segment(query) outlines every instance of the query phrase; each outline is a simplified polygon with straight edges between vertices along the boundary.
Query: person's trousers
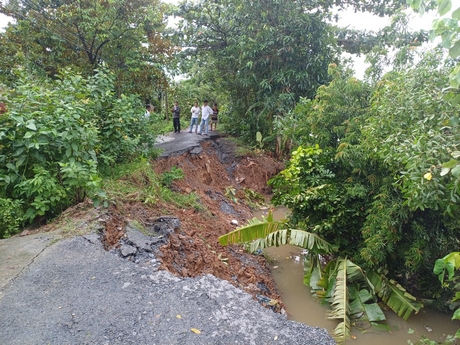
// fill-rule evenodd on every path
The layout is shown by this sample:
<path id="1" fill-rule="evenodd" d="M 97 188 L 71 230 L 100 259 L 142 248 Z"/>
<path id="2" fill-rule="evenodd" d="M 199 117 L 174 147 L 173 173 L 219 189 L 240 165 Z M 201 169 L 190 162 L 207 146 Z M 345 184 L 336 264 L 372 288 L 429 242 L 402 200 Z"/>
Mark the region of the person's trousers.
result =
<path id="1" fill-rule="evenodd" d="M 200 131 L 199 133 L 202 134 L 203 132 L 203 128 L 204 126 L 206 136 L 208 133 L 208 124 L 209 118 L 207 119 L 203 119 L 201 120 Z"/>
<path id="2" fill-rule="evenodd" d="M 198 131 L 198 118 L 191 118 L 191 120 L 189 132 L 192 132 L 193 130 L 193 126 L 196 125 L 195 133 L 196 132 Z"/>
<path id="3" fill-rule="evenodd" d="M 173 122 L 174 130 L 175 134 L 177 132 L 180 132 L 180 118 L 173 118 Z"/>

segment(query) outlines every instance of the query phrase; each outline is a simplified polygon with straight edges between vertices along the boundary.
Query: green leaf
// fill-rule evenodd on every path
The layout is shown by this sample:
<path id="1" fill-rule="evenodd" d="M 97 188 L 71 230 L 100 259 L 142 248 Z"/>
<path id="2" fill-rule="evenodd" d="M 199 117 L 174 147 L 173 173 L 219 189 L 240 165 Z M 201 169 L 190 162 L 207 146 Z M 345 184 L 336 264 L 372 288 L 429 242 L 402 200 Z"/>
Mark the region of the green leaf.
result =
<path id="1" fill-rule="evenodd" d="M 449 170 L 454 168 L 459 162 L 457 160 L 453 159 L 449 160 L 451 161 L 442 164 L 442 167 L 446 168 L 450 169 Z M 446 175 L 441 172 L 441 176 Z"/>
<path id="2" fill-rule="evenodd" d="M 406 0 L 406 2 L 413 8 L 411 9 L 417 10 L 419 9 L 421 2 L 421 0 Z"/>
<path id="3" fill-rule="evenodd" d="M 11 163 L 7 163 L 6 166 L 8 169 L 12 170 L 17 173 L 18 171 L 16 166 Z"/>
<path id="4" fill-rule="evenodd" d="M 224 246 L 229 244 L 242 243 L 252 241 L 258 239 L 263 238 L 272 232 L 276 231 L 281 223 L 277 222 L 269 221 L 266 218 L 262 221 L 256 218 L 248 221 L 248 225 L 239 228 L 231 232 L 219 237 L 220 244 Z M 272 219 L 271 214 L 271 210 L 268 216 Z"/>
<path id="5" fill-rule="evenodd" d="M 16 167 L 20 167 L 24 162 L 27 158 L 27 156 L 25 155 L 21 155 L 23 156 L 20 156 L 16 162 Z"/>
<path id="6" fill-rule="evenodd" d="M 34 132 L 29 131 L 27 132 L 26 132 L 23 138 L 26 139 L 30 138 L 36 133 Z"/>
<path id="7" fill-rule="evenodd" d="M 460 40 L 457 40 L 454 44 L 449 50 L 449 55 L 453 58 L 455 59 L 456 58 L 459 56 L 460 56 Z"/>
<path id="8" fill-rule="evenodd" d="M 26 128 L 30 129 L 34 131 L 36 131 L 37 130 L 34 120 L 29 120 L 26 125 Z"/>
<path id="9" fill-rule="evenodd" d="M 304 278 L 304 284 L 309 286 L 314 290 L 322 290 L 322 289 L 318 284 L 321 278 L 321 274 L 320 270 L 316 267 L 314 268 L 313 268 L 312 272 L 305 275 Z M 305 281 L 307 281 L 306 277 L 307 277 L 308 274 L 308 283 Z"/>
<path id="10" fill-rule="evenodd" d="M 386 318 L 382 310 L 378 304 L 377 303 L 373 303 L 371 304 L 365 304 L 364 307 L 366 312 L 367 318 L 368 316 L 369 321 L 382 321 L 386 320 Z"/>
<path id="11" fill-rule="evenodd" d="M 248 225 L 241 227 L 229 233 L 219 237 L 220 244 L 224 246 L 230 244 L 249 242 L 254 241 L 249 248 L 251 252 L 268 247 L 289 244 L 310 250 L 316 253 L 329 253 L 333 251 L 334 247 L 319 237 L 318 235 L 301 230 L 293 229 L 279 229 L 283 227 L 284 223 L 273 221 L 273 214 L 270 212 L 267 218 L 261 221 L 256 218 L 248 222 Z"/>
<path id="12" fill-rule="evenodd" d="M 453 10 L 452 17 L 454 19 L 460 20 L 460 7 L 458 8 L 454 11 Z"/>
<path id="13" fill-rule="evenodd" d="M 352 300 L 350 304 L 350 315 L 354 316 L 361 320 L 374 321 L 382 321 L 386 319 L 384 314 L 380 307 L 374 301 L 374 296 L 367 289 L 363 289 L 356 293 L 352 294 L 351 291 L 351 286 L 350 289 L 350 300 Z M 373 303 L 366 303 L 370 301 Z"/>
<path id="14" fill-rule="evenodd" d="M 460 165 L 459 163 L 456 167 L 451 170 L 452 175 L 456 177 L 458 177 L 460 174 Z"/>
<path id="15" fill-rule="evenodd" d="M 418 312 L 423 305 L 419 303 L 417 303 L 415 297 L 406 292 L 404 288 L 392 281 L 390 281 L 385 277 L 375 272 L 371 271 L 367 273 L 367 276 L 373 285 L 376 292 L 389 307 L 396 313 L 406 321 L 413 312 Z"/>
<path id="16" fill-rule="evenodd" d="M 454 302 L 460 299 L 460 291 L 456 291 L 454 298 L 453 297 L 452 302 Z"/>
<path id="17" fill-rule="evenodd" d="M 342 320 L 333 331 L 333 336 L 338 342 L 342 342 L 350 336 L 350 331 L 349 310 L 347 282 L 347 258 L 337 260 L 337 266 L 336 283 L 331 304 L 332 310 L 328 314 L 328 319 L 337 319 Z"/>
<path id="18" fill-rule="evenodd" d="M 385 323 L 381 323 L 371 322 L 371 325 L 375 328 L 379 330 L 381 330 L 385 331 L 390 332 L 392 331 L 391 327 L 387 324 Z"/>
<path id="19" fill-rule="evenodd" d="M 448 280 L 452 280 L 453 276 L 454 276 L 455 270 L 454 264 L 450 261 L 446 263 L 446 269 L 448 273 Z"/>
<path id="20" fill-rule="evenodd" d="M 460 329 L 458 330 L 457 331 L 455 335 L 455 338 L 460 338 Z"/>
<path id="21" fill-rule="evenodd" d="M 444 176 L 448 174 L 451 169 L 449 168 L 443 167 L 441 171 L 440 176 Z"/>
<path id="22" fill-rule="evenodd" d="M 451 0 L 438 0 L 438 12 L 441 17 L 450 11 L 452 7 L 452 3 Z"/>
<path id="23" fill-rule="evenodd" d="M 453 151 L 455 152 L 451 152 L 453 153 L 451 154 L 453 158 L 460 158 L 460 151 Z"/>
<path id="24" fill-rule="evenodd" d="M 442 259 L 437 259 L 435 263 L 435 265 L 433 271 L 437 275 L 444 271 L 445 267 L 445 261 Z"/>
<path id="25" fill-rule="evenodd" d="M 457 309 L 456 309 L 452 317 L 452 320 L 456 319 L 460 319 L 460 308 L 459 308 Z"/>

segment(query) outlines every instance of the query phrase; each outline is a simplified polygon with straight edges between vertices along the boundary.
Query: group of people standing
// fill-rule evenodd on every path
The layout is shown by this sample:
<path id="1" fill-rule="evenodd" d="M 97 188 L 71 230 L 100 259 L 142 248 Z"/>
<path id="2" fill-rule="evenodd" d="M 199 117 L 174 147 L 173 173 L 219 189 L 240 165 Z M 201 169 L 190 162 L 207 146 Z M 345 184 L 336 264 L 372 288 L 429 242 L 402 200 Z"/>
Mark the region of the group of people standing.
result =
<path id="1" fill-rule="evenodd" d="M 195 133 L 199 135 L 208 135 L 208 131 L 209 119 L 211 119 L 210 128 L 211 126 L 211 131 L 217 129 L 218 113 L 219 111 L 216 102 L 212 108 L 208 104 L 208 100 L 204 100 L 203 105 L 200 110 L 200 108 L 197 101 L 191 109 L 191 121 L 190 126 L 189 133 L 193 133 L 193 126 L 195 126 Z M 180 115 L 181 109 L 176 101 L 172 110 L 173 116 L 174 133 L 180 133 Z M 201 122 L 199 126 L 199 117 L 201 111 Z M 198 131 L 198 126 L 200 130 Z"/>

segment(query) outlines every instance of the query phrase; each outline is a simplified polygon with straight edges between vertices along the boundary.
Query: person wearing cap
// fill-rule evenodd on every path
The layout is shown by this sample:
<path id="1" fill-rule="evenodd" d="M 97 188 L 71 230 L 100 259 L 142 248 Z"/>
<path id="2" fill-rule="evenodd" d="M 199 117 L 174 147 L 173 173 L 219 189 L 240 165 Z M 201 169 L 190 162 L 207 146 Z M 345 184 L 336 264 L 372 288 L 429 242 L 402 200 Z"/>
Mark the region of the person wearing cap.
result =
<path id="1" fill-rule="evenodd" d="M 208 135 L 208 128 L 209 116 L 214 113 L 211 107 L 209 107 L 208 102 L 207 100 L 204 100 L 202 108 L 202 115 L 200 127 L 200 131 L 196 134 L 202 135 L 203 133 L 203 129 L 204 127 L 205 131 L 204 135 Z"/>

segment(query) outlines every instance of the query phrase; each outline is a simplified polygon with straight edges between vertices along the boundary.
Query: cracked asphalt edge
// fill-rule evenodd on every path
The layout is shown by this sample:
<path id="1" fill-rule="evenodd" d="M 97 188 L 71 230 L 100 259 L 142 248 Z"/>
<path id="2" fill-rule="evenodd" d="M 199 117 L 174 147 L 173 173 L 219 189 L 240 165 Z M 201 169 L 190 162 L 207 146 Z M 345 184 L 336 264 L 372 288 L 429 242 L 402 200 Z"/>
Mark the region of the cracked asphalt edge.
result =
<path id="1" fill-rule="evenodd" d="M 5 288 L 0 303 L 0 343 L 14 345 L 40 344 L 162 344 L 306 344 L 331 345 L 335 343 L 324 329 L 312 327 L 292 321 L 263 307 L 248 294 L 225 281 L 209 275 L 193 278 L 179 278 L 166 271 L 157 271 L 157 266 L 147 261 L 137 264 L 104 250 L 101 245 L 80 237 L 61 240 L 47 247 Z"/>

